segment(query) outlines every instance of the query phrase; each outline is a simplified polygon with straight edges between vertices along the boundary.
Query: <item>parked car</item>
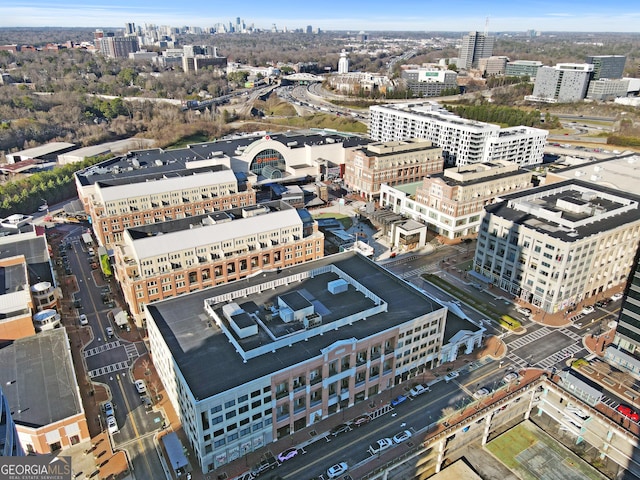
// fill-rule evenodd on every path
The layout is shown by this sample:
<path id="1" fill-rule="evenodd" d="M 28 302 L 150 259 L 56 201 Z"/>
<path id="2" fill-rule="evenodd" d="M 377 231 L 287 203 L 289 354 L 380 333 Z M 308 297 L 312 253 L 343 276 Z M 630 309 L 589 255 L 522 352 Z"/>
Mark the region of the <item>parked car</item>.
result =
<path id="1" fill-rule="evenodd" d="M 347 463 L 343 462 L 340 463 L 335 465 L 334 465 L 327 470 L 327 477 L 330 479 L 335 479 L 339 477 L 341 475 L 347 472 L 348 468 L 348 467 Z"/>
<path id="2" fill-rule="evenodd" d="M 636 412 L 630 407 L 626 405 L 619 405 L 616 409 L 618 412 L 632 420 L 632 421 L 637 422 L 640 420 L 640 415 Z"/>
<path id="3" fill-rule="evenodd" d="M 509 372 L 503 379 L 503 381 L 506 383 L 512 382 L 518 378 L 518 374 L 515 372 Z"/>
<path id="4" fill-rule="evenodd" d="M 395 435 L 392 439 L 395 444 L 399 444 L 409 439 L 412 435 L 411 431 L 407 430 L 405 430 Z"/>
<path id="5" fill-rule="evenodd" d="M 88 320 L 86 315 L 85 314 L 81 314 L 79 318 L 80 324 L 82 326 L 88 325 Z"/>
<path id="6" fill-rule="evenodd" d="M 595 302 L 595 306 L 602 308 L 606 307 L 607 306 L 611 303 L 611 299 L 605 299 Z"/>
<path id="7" fill-rule="evenodd" d="M 622 299 L 623 295 L 622 293 L 616 293 L 612 295 L 611 298 L 612 301 L 617 301 L 621 299 Z"/>
<path id="8" fill-rule="evenodd" d="M 370 454 L 374 455 L 383 451 L 387 449 L 393 445 L 393 442 L 391 438 L 382 438 L 370 445 L 368 450 Z"/>
<path id="9" fill-rule="evenodd" d="M 111 402 L 108 402 L 104 403 L 103 407 L 105 414 L 106 417 L 113 416 L 114 416 L 114 411 L 113 406 Z"/>
<path id="10" fill-rule="evenodd" d="M 524 316 L 529 317 L 531 314 L 532 313 L 530 309 L 522 307 L 516 307 L 516 312 L 517 312 Z"/>
<path id="11" fill-rule="evenodd" d="M 48 210 L 49 208 L 48 204 L 44 204 L 40 206 L 39 205 L 38 210 L 39 212 L 43 212 Z"/>
<path id="12" fill-rule="evenodd" d="M 145 381 L 140 379 L 139 380 L 135 380 L 134 384 L 136 389 L 139 394 L 145 394 L 147 390 L 146 387 Z"/>
<path id="13" fill-rule="evenodd" d="M 456 371 L 451 371 L 453 372 L 450 372 L 444 377 L 446 382 L 448 382 L 458 377 L 459 375 L 460 374 Z"/>
<path id="14" fill-rule="evenodd" d="M 407 396 L 401 394 L 401 395 L 398 396 L 391 401 L 391 406 L 394 407 L 401 404 L 401 403 L 405 402 L 408 398 Z"/>
<path id="15" fill-rule="evenodd" d="M 335 437 L 342 433 L 344 433 L 352 430 L 352 429 L 350 425 L 346 423 L 342 423 L 330 430 L 330 434 Z"/>
<path id="16" fill-rule="evenodd" d="M 142 403 L 145 407 L 146 410 L 148 410 L 152 409 L 153 405 L 153 401 L 152 400 L 149 396 L 145 395 L 141 397 Z"/>
<path id="17" fill-rule="evenodd" d="M 118 432 L 119 431 L 116 420 L 114 416 L 111 416 L 107 417 L 107 427 L 108 431 L 110 434 L 114 434 Z"/>
<path id="18" fill-rule="evenodd" d="M 298 455 L 299 452 L 297 448 L 292 447 L 282 452 L 277 456 L 277 460 L 281 463 L 288 460 L 293 458 Z"/>
<path id="19" fill-rule="evenodd" d="M 114 336 L 114 332 L 112 327 L 108 326 L 107 326 L 105 330 L 106 334 L 108 338 L 112 338 Z"/>
<path id="20" fill-rule="evenodd" d="M 585 315 L 593 313 L 595 310 L 593 306 L 591 305 L 586 305 L 582 308 L 581 313 Z"/>
<path id="21" fill-rule="evenodd" d="M 482 388 L 473 393 L 473 397 L 477 399 L 479 399 L 486 396 L 490 393 L 488 389 L 484 388 Z"/>
<path id="22" fill-rule="evenodd" d="M 421 384 L 418 384 L 411 389 L 409 393 L 411 397 L 415 397 L 422 394 L 427 392 L 431 390 L 427 387 Z"/>
<path id="23" fill-rule="evenodd" d="M 253 467 L 251 471 L 251 474 L 254 478 L 269 470 L 276 468 L 278 464 L 275 458 L 272 456 L 268 459 L 264 460 L 258 464 Z"/>
<path id="24" fill-rule="evenodd" d="M 370 415 L 365 414 L 355 418 L 352 423 L 353 426 L 357 427 L 368 423 L 371 419 Z"/>

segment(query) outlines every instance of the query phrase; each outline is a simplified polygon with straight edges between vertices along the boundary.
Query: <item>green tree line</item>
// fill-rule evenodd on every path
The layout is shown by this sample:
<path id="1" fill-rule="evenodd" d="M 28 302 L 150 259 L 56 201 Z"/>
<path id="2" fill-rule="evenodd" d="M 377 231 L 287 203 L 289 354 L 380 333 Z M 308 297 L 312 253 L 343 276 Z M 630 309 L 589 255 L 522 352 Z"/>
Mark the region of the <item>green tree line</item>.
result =
<path id="1" fill-rule="evenodd" d="M 26 214 L 36 211 L 42 203 L 54 204 L 73 197 L 77 194 L 74 178 L 74 173 L 95 163 L 105 160 L 109 156 L 103 156 L 86 160 L 82 162 L 65 165 L 48 171 L 43 171 L 15 181 L 10 181 L 0 185 L 0 216 L 4 217 L 16 213 L 22 213 Z"/>
<path id="2" fill-rule="evenodd" d="M 480 105 L 464 105 L 446 106 L 447 110 L 454 112 L 462 118 L 510 126 L 521 126 L 555 128 L 559 123 L 557 117 L 553 117 L 547 113 L 543 118 L 539 110 L 533 110 L 527 111 L 515 108 L 485 104 Z"/>

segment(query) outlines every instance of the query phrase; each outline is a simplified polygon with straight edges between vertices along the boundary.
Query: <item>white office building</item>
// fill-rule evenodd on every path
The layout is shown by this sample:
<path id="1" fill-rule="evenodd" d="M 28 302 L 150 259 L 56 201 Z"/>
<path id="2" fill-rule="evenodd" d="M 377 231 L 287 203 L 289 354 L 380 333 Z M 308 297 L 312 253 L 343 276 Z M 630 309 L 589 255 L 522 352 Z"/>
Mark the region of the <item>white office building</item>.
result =
<path id="1" fill-rule="evenodd" d="M 480 228 L 474 262 L 474 273 L 499 288 L 549 313 L 555 313 L 614 287 L 624 285 L 628 278 L 640 238 L 640 221 L 639 196 L 576 180 L 568 180 L 501 197 L 503 201 L 486 207 Z"/>
<path id="2" fill-rule="evenodd" d="M 375 141 L 400 141 L 415 138 L 426 139 L 442 149 L 445 162 L 450 165 L 462 165 L 489 162 L 496 160 L 505 160 L 514 162 L 521 166 L 542 163 L 544 146 L 549 132 L 545 130 L 522 126 L 503 129 L 496 125 L 461 118 L 447 111 L 434 102 L 417 104 L 409 103 L 370 106 L 369 136 Z"/>
<path id="3" fill-rule="evenodd" d="M 443 362 L 451 361 L 460 353 L 470 353 L 481 344 L 484 329 L 461 317 L 373 262 L 356 253 L 348 252 L 276 271 L 268 271 L 250 278 L 145 306 L 150 348 L 159 375 L 169 398 L 180 417 L 186 435 L 195 452 L 194 462 L 206 473 L 292 433 L 311 426 L 320 434 L 324 434 L 318 422 L 332 415 L 341 414 L 356 403 L 385 400 L 391 388 Z"/>
<path id="4" fill-rule="evenodd" d="M 585 98 L 590 80 L 594 69 L 594 65 L 585 63 L 581 64 L 565 63 L 550 67 L 545 66 L 538 69 L 532 95 L 525 96 L 525 100 L 538 102 L 553 103 L 567 103 L 580 101 Z"/>

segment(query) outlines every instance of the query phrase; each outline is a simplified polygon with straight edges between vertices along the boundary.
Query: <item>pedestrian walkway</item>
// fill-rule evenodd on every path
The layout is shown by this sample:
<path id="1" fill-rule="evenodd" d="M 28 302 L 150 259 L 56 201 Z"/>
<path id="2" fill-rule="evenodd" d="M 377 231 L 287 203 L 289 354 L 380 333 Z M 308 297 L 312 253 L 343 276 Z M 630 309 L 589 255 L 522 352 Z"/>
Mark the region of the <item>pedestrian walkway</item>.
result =
<path id="1" fill-rule="evenodd" d="M 554 366 L 563 361 L 576 356 L 576 354 L 584 349 L 581 343 L 577 344 L 572 344 L 553 354 L 535 363 L 535 365 L 546 370 L 550 370 Z"/>
<path id="2" fill-rule="evenodd" d="M 507 343 L 507 347 L 511 350 L 516 350 L 527 345 L 532 342 L 538 340 L 543 337 L 551 333 L 554 330 L 544 327 L 532 332 L 527 334 Z"/>
<path id="3" fill-rule="evenodd" d="M 90 349 L 84 350 L 83 354 L 86 359 L 90 357 L 106 351 L 111 350 L 120 346 L 121 342 L 117 339 L 116 341 L 110 342 Z"/>
<path id="4" fill-rule="evenodd" d="M 113 373 L 122 370 L 128 369 L 130 365 L 129 361 L 123 361 L 115 363 L 92 370 L 88 372 L 89 376 L 92 378 L 98 377 L 104 375 Z"/>

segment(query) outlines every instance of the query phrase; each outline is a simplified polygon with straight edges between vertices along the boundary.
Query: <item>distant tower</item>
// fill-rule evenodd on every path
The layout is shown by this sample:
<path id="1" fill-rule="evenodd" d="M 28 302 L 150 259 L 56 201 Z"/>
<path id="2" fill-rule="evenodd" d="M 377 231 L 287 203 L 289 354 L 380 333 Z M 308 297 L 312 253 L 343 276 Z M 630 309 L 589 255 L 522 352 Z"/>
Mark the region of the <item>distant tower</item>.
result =
<path id="1" fill-rule="evenodd" d="M 125 23 L 125 36 L 133 35 L 137 34 L 136 33 L 135 23 Z"/>
<path id="2" fill-rule="evenodd" d="M 348 73 L 349 69 L 349 61 L 347 57 L 347 53 L 345 49 L 343 49 L 340 55 L 340 58 L 338 64 L 338 74 L 344 74 Z"/>
<path id="3" fill-rule="evenodd" d="M 468 70 L 472 68 L 478 68 L 478 61 L 482 58 L 487 58 L 491 57 L 493 53 L 494 37 L 488 36 L 487 32 L 483 33 L 475 31 L 463 36 L 462 45 L 460 49 L 458 67 L 464 69 Z"/>

